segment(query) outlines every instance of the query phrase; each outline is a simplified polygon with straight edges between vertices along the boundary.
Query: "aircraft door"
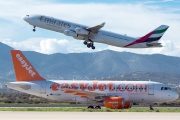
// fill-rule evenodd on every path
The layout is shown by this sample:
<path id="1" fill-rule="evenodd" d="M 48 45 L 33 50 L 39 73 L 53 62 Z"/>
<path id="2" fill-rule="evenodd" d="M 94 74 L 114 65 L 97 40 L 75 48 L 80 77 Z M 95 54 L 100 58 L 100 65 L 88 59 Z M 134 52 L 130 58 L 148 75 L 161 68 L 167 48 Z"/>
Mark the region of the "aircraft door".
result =
<path id="1" fill-rule="evenodd" d="M 154 95 L 154 84 L 148 84 L 148 95 Z"/>
<path id="2" fill-rule="evenodd" d="M 46 82 L 41 82 L 41 89 L 40 87 L 41 91 L 41 94 L 45 94 L 46 92 Z"/>

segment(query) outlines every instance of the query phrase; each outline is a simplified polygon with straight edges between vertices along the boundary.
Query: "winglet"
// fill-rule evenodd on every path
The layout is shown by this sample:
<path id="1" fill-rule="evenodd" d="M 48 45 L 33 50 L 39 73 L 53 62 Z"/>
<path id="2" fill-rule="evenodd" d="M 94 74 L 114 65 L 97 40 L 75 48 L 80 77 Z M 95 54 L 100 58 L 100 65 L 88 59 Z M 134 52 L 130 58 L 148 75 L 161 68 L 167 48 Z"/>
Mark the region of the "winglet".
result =
<path id="1" fill-rule="evenodd" d="M 98 30 L 102 28 L 103 26 L 104 28 L 105 22 L 102 23 L 102 24 L 94 26 L 95 27 L 86 28 L 86 29 L 96 33 L 97 31 L 98 33 Z"/>
<path id="2" fill-rule="evenodd" d="M 105 24 L 105 22 L 104 22 L 101 24 L 99 25 L 103 27 Z"/>
<path id="3" fill-rule="evenodd" d="M 21 51 L 17 50 L 11 50 L 11 54 L 13 63 L 16 76 L 17 81 L 33 81 L 46 80 L 39 75 L 39 74 L 31 64 L 22 53 Z"/>

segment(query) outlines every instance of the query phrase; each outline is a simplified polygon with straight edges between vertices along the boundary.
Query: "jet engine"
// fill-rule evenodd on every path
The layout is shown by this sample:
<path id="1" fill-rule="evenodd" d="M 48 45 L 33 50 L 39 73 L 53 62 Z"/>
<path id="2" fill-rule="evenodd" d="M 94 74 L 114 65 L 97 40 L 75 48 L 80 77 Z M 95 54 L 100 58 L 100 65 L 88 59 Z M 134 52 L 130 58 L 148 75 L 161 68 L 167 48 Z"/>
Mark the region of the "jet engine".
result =
<path id="1" fill-rule="evenodd" d="M 77 37 L 77 34 L 73 31 L 69 30 L 65 30 L 64 33 L 64 34 L 68 36 Z"/>
<path id="2" fill-rule="evenodd" d="M 128 102 L 125 102 L 124 105 L 124 109 L 127 109 L 132 107 L 132 103 Z"/>
<path id="3" fill-rule="evenodd" d="M 75 31 L 77 34 L 84 35 L 88 35 L 89 33 L 90 32 L 86 30 L 81 28 L 76 28 Z"/>
<path id="4" fill-rule="evenodd" d="M 106 97 L 104 100 L 104 104 L 106 108 L 115 109 L 124 109 L 125 108 L 126 109 L 131 108 L 131 103 L 129 102 L 125 102 L 123 97 Z"/>
<path id="5" fill-rule="evenodd" d="M 106 97 L 104 101 L 104 104 L 106 108 L 115 109 L 119 109 L 124 108 L 124 99 L 121 97 Z"/>

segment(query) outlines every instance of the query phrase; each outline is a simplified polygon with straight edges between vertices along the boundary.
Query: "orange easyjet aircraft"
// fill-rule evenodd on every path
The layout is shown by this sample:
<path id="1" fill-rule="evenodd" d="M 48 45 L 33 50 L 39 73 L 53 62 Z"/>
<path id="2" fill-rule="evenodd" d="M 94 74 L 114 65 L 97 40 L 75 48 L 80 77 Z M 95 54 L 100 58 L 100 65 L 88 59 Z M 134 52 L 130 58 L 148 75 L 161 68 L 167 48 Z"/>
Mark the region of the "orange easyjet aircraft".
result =
<path id="1" fill-rule="evenodd" d="M 103 105 L 107 108 L 117 109 L 130 108 L 132 103 L 150 103 L 150 109 L 153 109 L 151 104 L 155 102 L 161 102 L 172 101 L 178 98 L 179 94 L 176 91 L 172 90 L 166 85 L 162 83 L 149 81 L 84 81 L 76 80 L 78 81 L 72 80 L 47 80 L 40 76 L 39 74 L 31 64 L 22 53 L 21 51 L 17 50 L 11 50 L 11 53 L 15 71 L 17 82 L 11 82 L 7 83 L 7 86 L 12 89 L 22 92 L 34 95 L 43 97 L 49 99 L 60 101 L 70 102 L 74 101 L 75 102 L 84 102 L 89 104 L 88 108 L 95 108 L 100 109 Z"/>

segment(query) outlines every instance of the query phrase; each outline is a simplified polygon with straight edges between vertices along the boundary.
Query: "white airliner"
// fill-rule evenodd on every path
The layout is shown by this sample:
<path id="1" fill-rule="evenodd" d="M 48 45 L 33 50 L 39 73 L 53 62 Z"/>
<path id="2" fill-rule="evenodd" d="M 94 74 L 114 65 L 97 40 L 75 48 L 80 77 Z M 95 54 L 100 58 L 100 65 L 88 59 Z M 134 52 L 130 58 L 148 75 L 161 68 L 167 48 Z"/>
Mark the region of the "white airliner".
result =
<path id="1" fill-rule="evenodd" d="M 94 42 L 102 43 L 119 47 L 132 48 L 145 48 L 158 47 L 162 47 L 161 43 L 158 42 L 168 28 L 170 26 L 164 25 L 162 25 L 157 28 L 149 33 L 143 36 L 144 37 L 135 38 L 128 36 L 110 32 L 102 30 L 99 30 L 106 24 L 104 23 L 100 24 L 93 27 L 89 27 L 84 25 L 74 23 L 63 20 L 58 19 L 51 17 L 50 17 L 43 15 L 26 15 L 23 19 L 34 27 L 33 31 L 36 31 L 35 28 L 38 27 L 54 31 L 58 32 L 63 33 L 68 36 L 70 36 L 76 39 L 80 40 L 84 40 L 84 44 L 89 48 L 95 49 Z"/>
<path id="2" fill-rule="evenodd" d="M 100 109 L 103 104 L 106 108 L 117 109 L 130 108 L 132 103 L 150 103 L 150 109 L 153 109 L 151 104 L 154 103 L 161 102 L 172 101 L 178 98 L 180 95 L 165 84 L 157 82 L 147 81 L 92 81 L 70 80 L 47 80 L 40 76 L 39 74 L 31 64 L 22 53 L 21 51 L 17 50 L 11 50 L 11 53 L 15 71 L 17 82 L 11 82 L 7 83 L 7 87 L 22 92 L 54 100 L 68 102 L 83 102 L 88 104 L 88 108 L 95 108 Z"/>

